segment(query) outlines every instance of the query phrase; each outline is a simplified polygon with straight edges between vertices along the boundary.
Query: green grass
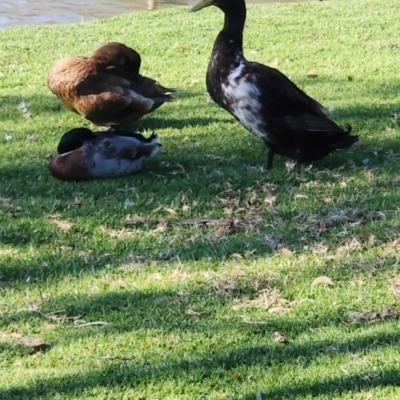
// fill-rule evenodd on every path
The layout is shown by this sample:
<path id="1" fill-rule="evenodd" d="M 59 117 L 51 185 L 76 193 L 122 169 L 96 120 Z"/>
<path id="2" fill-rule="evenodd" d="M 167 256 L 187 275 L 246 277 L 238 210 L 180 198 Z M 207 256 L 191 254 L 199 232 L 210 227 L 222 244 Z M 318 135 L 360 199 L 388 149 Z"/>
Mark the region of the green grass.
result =
<path id="1" fill-rule="evenodd" d="M 399 320 L 382 315 L 385 306 L 400 308 L 399 182 L 400 130 L 391 113 L 400 111 L 400 41 L 398 33 L 400 6 L 398 0 L 341 0 L 298 4 L 249 6 L 245 35 L 245 53 L 249 59 L 274 65 L 327 107 L 335 106 L 334 118 L 339 124 L 350 123 L 366 145 L 334 154 L 308 168 L 299 166 L 288 172 L 283 158 L 277 157 L 272 172 L 261 171 L 265 150 L 260 142 L 208 99 L 203 80 L 212 44 L 222 24 L 222 14 L 216 8 L 189 15 L 186 8 L 137 13 L 83 24 L 19 27 L 0 31 L 0 340 L 0 399 L 221 399 L 254 400 L 260 390 L 263 399 L 400 399 Z M 181 90 L 175 103 L 166 105 L 137 123 L 136 128 L 149 134 L 154 128 L 163 145 L 162 152 L 149 161 L 142 173 L 121 179 L 69 184 L 54 180 L 46 170 L 46 156 L 54 152 L 61 134 L 72 127 L 92 125 L 62 107 L 46 86 L 46 74 L 52 62 L 65 55 L 87 55 L 106 41 L 120 41 L 137 49 L 142 55 L 144 73 Z M 50 345 L 46 351 L 37 353 L 20 342 L 28 334 Z M 208 226 L 184 225 L 181 221 L 201 217 L 214 218 Z M 310 285 L 318 276 L 328 276 L 335 285 Z M 287 346 L 273 340 L 277 330 L 289 339 Z M 108 325 L 78 326 L 99 321 Z M 318 77 L 306 78 L 311 69 Z M 26 111 L 17 108 L 24 100 Z M 125 208 L 126 199 L 134 204 Z"/>

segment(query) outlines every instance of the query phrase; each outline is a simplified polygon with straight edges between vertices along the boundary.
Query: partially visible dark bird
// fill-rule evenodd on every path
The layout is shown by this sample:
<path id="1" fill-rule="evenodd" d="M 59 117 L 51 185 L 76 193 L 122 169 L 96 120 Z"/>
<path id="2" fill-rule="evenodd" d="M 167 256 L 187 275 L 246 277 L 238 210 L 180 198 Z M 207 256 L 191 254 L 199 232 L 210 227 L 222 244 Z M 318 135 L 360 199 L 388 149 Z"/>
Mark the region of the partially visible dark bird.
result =
<path id="1" fill-rule="evenodd" d="M 96 125 L 110 127 L 115 125 L 126 124 L 136 120 L 146 114 L 153 112 L 165 102 L 173 101 L 172 93 L 177 90 L 163 87 L 156 80 L 140 75 L 141 58 L 138 52 L 120 43 L 113 43 L 104 44 L 94 52 L 91 57 L 70 57 L 61 59 L 55 62 L 48 73 L 47 82 L 50 89 L 62 102 L 68 109 L 79 114 Z"/>
<path id="2" fill-rule="evenodd" d="M 243 54 L 243 33 L 246 17 L 246 6 L 244 0 L 203 0 L 190 9 L 193 12 L 212 5 L 221 9 L 225 13 L 224 25 L 215 41 L 207 71 L 206 80 L 207 89 L 212 99 L 231 114 L 247 129 L 263 141 L 268 149 L 266 159 L 266 169 L 272 169 L 274 155 L 278 154 L 300 162 L 311 162 L 323 158 L 335 150 L 349 147 L 358 141 L 358 137 L 350 135 L 351 126 L 347 125 L 344 129 L 328 118 L 321 104 L 309 96 L 278 70 L 255 62 L 247 61 Z"/>

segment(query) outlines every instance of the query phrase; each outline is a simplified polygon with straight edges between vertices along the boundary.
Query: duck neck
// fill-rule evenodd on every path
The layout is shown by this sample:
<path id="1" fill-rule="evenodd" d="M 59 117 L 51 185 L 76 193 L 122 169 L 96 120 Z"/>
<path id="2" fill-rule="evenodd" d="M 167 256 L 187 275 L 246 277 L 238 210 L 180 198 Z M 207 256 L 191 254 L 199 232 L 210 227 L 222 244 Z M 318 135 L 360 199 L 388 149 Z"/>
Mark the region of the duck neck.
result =
<path id="1" fill-rule="evenodd" d="M 224 21 L 224 25 L 222 30 L 219 35 L 229 39 L 230 43 L 234 44 L 236 48 L 242 49 L 243 45 L 243 33 L 246 17 L 246 11 L 245 2 L 239 4 L 234 8 L 224 11 L 225 15 Z"/>

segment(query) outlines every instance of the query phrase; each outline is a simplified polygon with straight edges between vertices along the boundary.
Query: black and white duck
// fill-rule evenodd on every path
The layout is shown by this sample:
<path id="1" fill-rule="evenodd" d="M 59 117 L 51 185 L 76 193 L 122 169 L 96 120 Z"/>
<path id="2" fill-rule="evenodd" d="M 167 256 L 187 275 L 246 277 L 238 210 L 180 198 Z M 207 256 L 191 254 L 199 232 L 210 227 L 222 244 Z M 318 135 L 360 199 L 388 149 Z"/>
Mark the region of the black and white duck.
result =
<path id="1" fill-rule="evenodd" d="M 300 162 L 310 163 L 323 158 L 335 150 L 352 146 L 358 140 L 357 136 L 350 135 L 351 126 L 347 124 L 344 129 L 328 118 L 321 104 L 309 96 L 278 70 L 255 62 L 247 61 L 243 54 L 243 33 L 246 17 L 246 5 L 244 0 L 203 0 L 189 10 L 193 12 L 212 5 L 221 9 L 225 15 L 224 24 L 215 41 L 207 71 L 206 80 L 207 89 L 212 99 L 236 118 L 244 127 L 263 141 L 268 149 L 266 159 L 266 169 L 272 169 L 274 155 L 278 154 Z"/>

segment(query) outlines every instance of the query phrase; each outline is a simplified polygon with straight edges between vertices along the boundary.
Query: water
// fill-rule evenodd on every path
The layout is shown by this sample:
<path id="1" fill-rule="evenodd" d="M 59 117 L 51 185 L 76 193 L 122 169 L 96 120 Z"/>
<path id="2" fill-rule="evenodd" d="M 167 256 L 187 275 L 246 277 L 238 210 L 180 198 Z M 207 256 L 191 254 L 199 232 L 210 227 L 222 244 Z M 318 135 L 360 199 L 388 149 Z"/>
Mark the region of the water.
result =
<path id="1" fill-rule="evenodd" d="M 66 23 L 86 21 L 96 18 L 102 18 L 111 16 L 122 13 L 126 13 L 141 9 L 151 10 L 168 7 L 175 5 L 194 5 L 199 0 L 57 0 L 0 0 L 0 28 L 3 28 L 14 25 L 41 24 Z M 246 0 L 249 3 L 256 3 L 279 1 L 279 0 Z M 299 0 L 280 0 L 281 1 L 301 1 Z"/>

